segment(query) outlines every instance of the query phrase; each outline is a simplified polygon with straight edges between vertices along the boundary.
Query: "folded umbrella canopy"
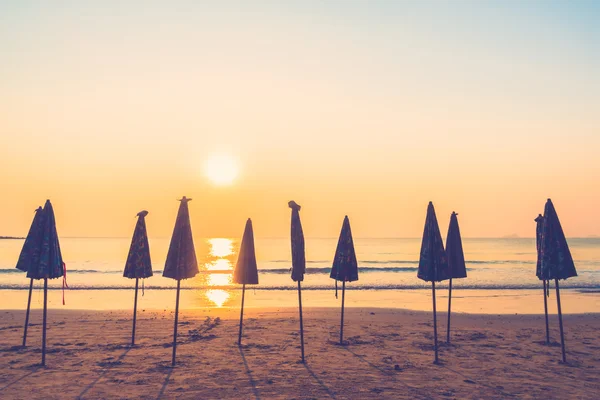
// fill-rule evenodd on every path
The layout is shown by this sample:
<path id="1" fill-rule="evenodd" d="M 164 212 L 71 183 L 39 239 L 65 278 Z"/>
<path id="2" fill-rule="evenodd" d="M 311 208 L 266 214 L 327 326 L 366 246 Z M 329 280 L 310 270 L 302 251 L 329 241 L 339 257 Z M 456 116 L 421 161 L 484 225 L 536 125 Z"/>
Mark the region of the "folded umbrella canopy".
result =
<path id="1" fill-rule="evenodd" d="M 560 297 L 559 280 L 577 276 L 575 266 L 568 245 L 555 209 L 551 200 L 548 198 L 543 215 L 544 223 L 542 232 L 541 257 L 540 272 L 539 279 L 546 280 L 555 280 L 560 331 L 561 336 L 562 358 L 563 362 L 566 363 L 566 356 Z"/>
<path id="2" fill-rule="evenodd" d="M 144 210 L 137 214 L 138 218 L 135 228 L 123 276 L 135 280 L 134 310 L 133 315 L 133 324 L 131 345 L 134 346 L 135 342 L 136 318 L 139 279 L 144 279 L 152 276 L 153 274 L 150 255 L 148 238 L 146 229 L 145 218 L 149 212 Z"/>
<path id="3" fill-rule="evenodd" d="M 258 275 L 255 251 L 253 230 L 251 218 L 249 218 L 246 223 L 239 252 L 238 258 L 234 272 L 233 278 L 233 282 L 237 284 L 242 284 L 242 294 L 240 320 L 239 328 L 238 345 L 241 345 L 243 326 L 243 318 L 245 291 L 246 284 L 258 284 Z"/>
<path id="4" fill-rule="evenodd" d="M 330 279 L 335 279 L 336 289 L 336 299 L 337 297 L 337 282 L 342 280 L 342 298 L 341 315 L 340 338 L 340 345 L 344 344 L 343 343 L 344 313 L 345 293 L 345 286 L 346 282 L 358 281 L 358 266 L 349 220 L 347 216 L 345 216 L 336 251 L 332 265 L 332 269 L 330 275 Z"/>
<path id="5" fill-rule="evenodd" d="M 546 335 L 546 344 L 550 344 L 549 327 L 549 323 L 547 302 L 547 298 L 549 286 L 549 281 L 540 278 L 541 274 L 541 249 L 543 232 L 544 222 L 544 218 L 540 213 L 534 221 L 536 222 L 536 247 L 537 253 L 536 272 L 536 276 L 543 281 L 543 287 L 544 309 L 545 313 Z"/>
<path id="6" fill-rule="evenodd" d="M 448 311 L 447 334 L 447 343 L 451 343 L 450 342 L 451 303 L 452 295 L 452 282 L 453 278 L 466 278 L 467 276 L 461 237 L 457 216 L 458 214 L 452 211 L 446 242 L 446 251 L 448 262 L 448 267 L 450 272 L 449 283 Z"/>
<path id="7" fill-rule="evenodd" d="M 305 242 L 299 212 L 302 207 L 293 201 L 289 201 L 288 206 L 292 209 L 291 222 L 291 241 L 292 263 L 292 270 L 291 277 L 293 281 L 297 282 L 298 288 L 299 310 L 300 333 L 301 347 L 301 359 L 303 363 L 305 361 L 304 352 L 303 327 L 302 303 L 301 290 L 301 280 L 302 282 L 306 271 L 305 248 Z"/>
<path id="8" fill-rule="evenodd" d="M 47 293 L 48 279 L 53 279 L 63 277 L 63 289 L 66 284 L 65 275 L 65 265 L 63 261 L 57 232 L 54 212 L 51 203 L 47 200 L 43 209 L 40 213 L 39 220 L 39 224 L 35 229 L 40 229 L 39 238 L 34 241 L 35 245 L 31 249 L 31 258 L 28 268 L 27 277 L 33 279 L 44 279 L 44 304 L 43 315 L 42 338 L 42 360 L 41 365 L 45 366 L 46 344 L 47 306 Z"/>
<path id="9" fill-rule="evenodd" d="M 34 217 L 17 263 L 16 268 L 22 271 L 27 272 L 34 257 L 34 253 L 41 248 L 42 226 L 40 222 L 42 217 L 42 207 L 38 207 L 35 211 Z M 26 343 L 28 324 L 30 312 L 31 298 L 34 278 L 30 278 L 30 282 L 27 308 L 25 320 L 22 346 L 25 347 Z"/>
<path id="10" fill-rule="evenodd" d="M 435 363 L 438 363 L 437 326 L 436 311 L 435 283 L 449 279 L 451 275 L 449 269 L 447 257 L 444 248 L 434 208 L 432 202 L 429 202 L 428 206 L 420 256 L 418 271 L 418 278 L 432 283 L 433 312 Z"/>
<path id="11" fill-rule="evenodd" d="M 175 366 L 177 339 L 178 315 L 180 291 L 180 280 L 194 277 L 199 272 L 193 240 L 188 206 L 188 202 L 192 200 L 184 197 L 178 201 L 181 201 L 178 212 L 174 229 L 169 248 L 164 270 L 163 271 L 163 276 L 177 280 L 177 288 L 175 314 L 172 365 Z"/>

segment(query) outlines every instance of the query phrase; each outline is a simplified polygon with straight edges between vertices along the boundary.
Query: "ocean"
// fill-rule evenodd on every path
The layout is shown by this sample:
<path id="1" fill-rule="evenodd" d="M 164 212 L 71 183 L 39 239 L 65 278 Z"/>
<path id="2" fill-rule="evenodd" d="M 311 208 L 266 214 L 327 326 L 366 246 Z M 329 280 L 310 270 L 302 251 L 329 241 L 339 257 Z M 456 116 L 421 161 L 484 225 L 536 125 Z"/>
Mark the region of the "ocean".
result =
<path id="1" fill-rule="evenodd" d="M 67 297 L 78 299 L 75 305 L 88 308 L 128 308 L 133 281 L 122 277 L 131 238 L 61 238 L 62 253 L 67 266 Z M 373 306 L 407 306 L 406 301 L 398 302 L 397 297 L 404 298 L 416 293 L 428 296 L 430 284 L 416 278 L 421 239 L 371 238 L 355 238 L 355 246 L 359 263 L 359 280 L 348 284 L 350 306 L 358 304 Z M 534 238 L 505 238 L 501 239 L 463 239 L 468 278 L 453 280 L 456 297 L 487 297 L 485 293 L 521 297 L 526 294 L 541 293 L 541 282 L 535 277 L 536 250 Z M 188 305 L 198 307 L 212 307 L 233 306 L 237 300 L 238 286 L 231 283 L 240 239 L 220 238 L 194 238 L 200 271 L 196 277 L 182 282 L 182 289 L 193 292 L 196 300 Z M 260 284 L 252 287 L 252 293 L 258 293 L 261 305 L 294 305 L 298 298 L 291 291 L 296 291 L 297 287 L 290 277 L 290 244 L 288 238 L 257 238 L 255 242 Z M 337 243 L 337 238 L 306 238 L 307 273 L 302 287 L 309 306 L 338 306 L 326 300 L 333 298 L 335 282 L 328 277 Z M 600 288 L 600 238 L 573 238 L 568 240 L 579 276 L 562 282 L 560 287 L 572 292 L 588 294 L 593 300 L 577 307 L 579 311 L 597 311 Z M 23 302 L 23 289 L 29 289 L 29 280 L 15 266 L 24 240 L 0 240 L 0 308 L 20 308 Z M 154 275 L 143 282 L 146 297 L 153 292 L 172 290 L 175 285 L 173 280 L 161 277 L 170 238 L 149 238 Z M 62 287 L 62 279 L 49 281 L 49 288 L 57 293 Z M 161 308 L 163 296 L 151 295 L 155 300 L 148 304 Z M 429 300 L 425 298 L 416 301 L 417 309 L 426 308 Z M 502 304 L 495 304 L 493 312 L 502 312 Z M 441 283 L 436 286 L 443 290 L 448 283 Z M 52 293 L 53 301 L 58 302 L 56 293 Z M 82 290 L 86 295 L 74 294 Z M 36 286 L 39 295 L 39 282 Z"/>

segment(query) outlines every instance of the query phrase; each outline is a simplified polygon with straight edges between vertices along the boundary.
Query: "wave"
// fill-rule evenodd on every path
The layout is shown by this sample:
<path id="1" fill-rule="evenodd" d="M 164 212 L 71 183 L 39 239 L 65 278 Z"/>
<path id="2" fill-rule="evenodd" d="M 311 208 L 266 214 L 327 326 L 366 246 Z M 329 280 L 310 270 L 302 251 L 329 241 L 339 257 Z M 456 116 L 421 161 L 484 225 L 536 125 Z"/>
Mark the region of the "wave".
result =
<path id="1" fill-rule="evenodd" d="M 412 272 L 417 271 L 418 267 L 359 267 L 359 271 L 364 273 L 375 272 Z M 69 269 L 66 274 L 83 274 L 87 273 L 110 274 L 122 274 L 123 270 L 104 270 L 82 269 Z M 276 268 L 274 269 L 258 269 L 259 273 L 264 274 L 286 274 L 291 273 L 291 268 Z M 314 268 L 309 267 L 305 269 L 307 274 L 329 274 L 331 271 L 331 267 L 312 267 Z M 233 270 L 202 270 L 198 273 L 207 275 L 212 274 L 229 274 L 233 273 Z M 9 274 L 18 273 L 25 274 L 25 272 L 15 269 L 0 269 L 0 274 Z M 163 270 L 154 270 L 153 274 L 162 274 Z"/>
<path id="2" fill-rule="evenodd" d="M 496 265 L 507 264 L 532 265 L 537 262 L 533 260 L 467 260 L 465 264 L 489 264 Z M 412 265 L 418 265 L 420 260 L 359 260 L 359 264 L 384 264 L 382 265 L 396 264 L 405 265 L 403 264 Z M 267 263 L 282 263 L 291 264 L 291 260 L 274 260 L 270 261 L 267 261 Z M 331 260 L 324 260 L 322 261 L 307 261 L 307 263 L 331 264 Z M 587 263 L 593 264 L 597 262 L 593 261 L 584 261 Z M 578 261 L 583 263 L 583 261 Z"/>
<path id="3" fill-rule="evenodd" d="M 453 289 L 468 290 L 540 290 L 540 284 L 525 284 L 521 285 L 509 284 L 467 284 L 459 286 L 453 282 Z M 352 285 L 346 286 L 346 290 L 360 291 L 365 290 L 385 291 L 390 290 L 430 290 L 431 288 L 427 283 L 419 284 L 358 285 Z M 132 290 L 132 286 L 117 286 L 105 285 L 101 286 L 79 285 L 70 285 L 69 290 Z M 584 290 L 594 294 L 596 290 L 600 291 L 600 284 L 591 282 L 589 283 L 577 283 L 571 284 L 565 283 L 561 284 L 561 288 L 565 289 Z M 241 290 L 241 285 L 219 286 L 195 285 L 181 287 L 181 290 L 214 290 L 218 289 L 222 290 L 233 291 Z M 296 291 L 297 287 L 294 285 L 290 286 L 286 285 L 274 285 L 272 286 L 254 286 L 250 289 L 258 291 Z M 333 291 L 335 286 L 331 285 L 310 285 L 302 286 L 302 290 L 319 291 Z M 17 284 L 12 285 L 8 284 L 0 284 L 0 290 L 28 290 L 30 286 Z M 156 286 L 145 284 L 145 290 L 174 290 L 175 285 L 158 285 Z M 48 290 L 62 290 L 61 286 L 49 286 Z M 443 283 L 436 286 L 441 289 L 446 289 L 447 285 Z"/>
<path id="4" fill-rule="evenodd" d="M 405 267 L 383 266 L 379 267 L 359 266 L 360 273 L 372 273 L 377 272 L 390 273 L 413 272 L 418 270 L 418 266 L 410 267 Z M 96 274 L 119 275 L 123 274 L 123 270 L 105 270 L 83 269 L 68 269 L 67 274 Z M 286 274 L 291 273 L 291 268 L 258 268 L 260 274 Z M 328 266 L 326 267 L 310 267 L 306 268 L 306 274 L 329 274 L 332 268 Z M 209 275 L 212 274 L 231 274 L 234 270 L 217 270 L 201 269 L 199 274 Z M 0 269 L 0 275 L 5 274 L 24 274 L 26 273 L 15 268 L 9 269 Z M 485 267 L 473 268 L 467 267 L 467 271 L 480 271 L 494 269 Z M 579 269 L 578 273 L 600 273 L 600 270 L 587 270 Z M 153 270 L 153 274 L 160 275 L 164 272 L 161 270 Z M 531 265 L 535 265 L 533 262 Z M 593 263 L 587 263 L 593 265 Z M 472 262 L 467 264 L 472 264 Z"/>

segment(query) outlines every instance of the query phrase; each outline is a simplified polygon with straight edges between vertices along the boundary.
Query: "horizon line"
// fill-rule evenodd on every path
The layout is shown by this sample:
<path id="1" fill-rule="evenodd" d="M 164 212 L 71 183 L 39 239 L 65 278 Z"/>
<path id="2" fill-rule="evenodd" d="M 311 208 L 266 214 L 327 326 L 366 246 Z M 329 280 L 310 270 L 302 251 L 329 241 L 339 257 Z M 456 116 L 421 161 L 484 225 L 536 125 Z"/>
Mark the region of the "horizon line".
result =
<path id="1" fill-rule="evenodd" d="M 463 236 L 462 239 L 474 240 L 481 239 L 528 239 L 532 240 L 536 237 L 517 236 L 507 235 L 505 236 Z M 130 239 L 130 236 L 62 236 L 63 239 Z M 411 240 L 422 239 L 422 237 L 396 237 L 390 236 L 388 237 L 355 237 L 354 240 Z M 196 239 L 242 239 L 237 237 L 219 236 L 201 236 Z M 586 236 L 579 236 L 567 237 L 567 239 L 600 239 L 600 235 L 590 235 Z M 265 236 L 263 237 L 257 236 L 256 239 L 289 239 L 289 236 Z M 26 238 L 22 236 L 0 235 L 0 239 L 9 239 L 22 240 Z M 327 237 L 321 236 L 313 237 L 307 236 L 306 239 L 321 240 L 325 240 L 338 239 L 338 237 Z M 169 239 L 171 236 L 148 236 L 149 239 Z"/>

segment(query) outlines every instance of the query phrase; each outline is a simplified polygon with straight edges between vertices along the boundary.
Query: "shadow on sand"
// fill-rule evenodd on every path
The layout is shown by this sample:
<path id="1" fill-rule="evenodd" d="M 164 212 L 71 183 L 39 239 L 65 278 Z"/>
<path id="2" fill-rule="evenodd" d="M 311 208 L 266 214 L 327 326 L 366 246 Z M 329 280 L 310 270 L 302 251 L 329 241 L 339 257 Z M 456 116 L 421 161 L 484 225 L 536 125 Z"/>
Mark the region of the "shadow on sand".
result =
<path id="1" fill-rule="evenodd" d="M 302 363 L 306 369 L 316 382 L 318 382 L 321 387 L 326 391 L 330 398 L 334 399 L 336 398 L 334 394 L 329 388 L 329 387 L 325 385 L 323 381 L 317 376 L 309 366 L 307 362 Z"/>
<path id="2" fill-rule="evenodd" d="M 256 400 L 260 400 L 260 399 L 254 378 L 253 377 L 250 370 L 242 348 L 243 347 L 239 347 L 240 354 L 243 361 L 244 366 L 245 366 L 248 377 L 251 384 L 253 393 Z"/>
<path id="3" fill-rule="evenodd" d="M 420 389 L 409 385 L 401 379 L 392 371 L 387 371 L 379 366 L 376 365 L 367 360 L 365 357 L 356 353 L 346 346 L 342 348 L 347 351 L 357 358 L 382 374 L 390 378 L 395 382 L 398 382 L 412 392 L 414 397 L 412 398 L 430 398 L 430 395 L 420 393 Z"/>
<path id="4" fill-rule="evenodd" d="M 160 400 L 164 393 L 167 387 L 174 369 L 173 367 L 170 367 L 169 373 L 167 375 L 157 397 L 157 400 Z"/>
<path id="5" fill-rule="evenodd" d="M 113 364 L 111 364 L 104 368 L 102 371 L 95 380 L 88 385 L 77 397 L 78 400 L 83 398 L 84 395 L 97 384 L 98 381 L 112 368 Z M 115 363 L 117 363 L 121 361 L 127 354 L 132 348 L 130 347 L 121 354 L 118 358 Z"/>
<path id="6" fill-rule="evenodd" d="M 0 392 L 1 392 L 14 384 L 15 384 L 33 374 L 43 367 L 39 366 L 41 365 L 35 365 L 33 369 L 22 376 L 14 380 L 6 385 L 2 387 L 0 387 Z"/>
<path id="7" fill-rule="evenodd" d="M 451 372 L 455 373 L 463 378 L 463 382 L 470 384 L 474 384 L 483 386 L 492 390 L 496 391 L 502 395 L 504 397 L 515 397 L 515 395 L 508 393 L 507 393 L 500 389 L 496 387 L 480 382 L 475 381 L 471 379 L 463 373 L 450 368 L 446 365 L 442 364 L 439 364 L 441 367 L 446 369 Z"/>

